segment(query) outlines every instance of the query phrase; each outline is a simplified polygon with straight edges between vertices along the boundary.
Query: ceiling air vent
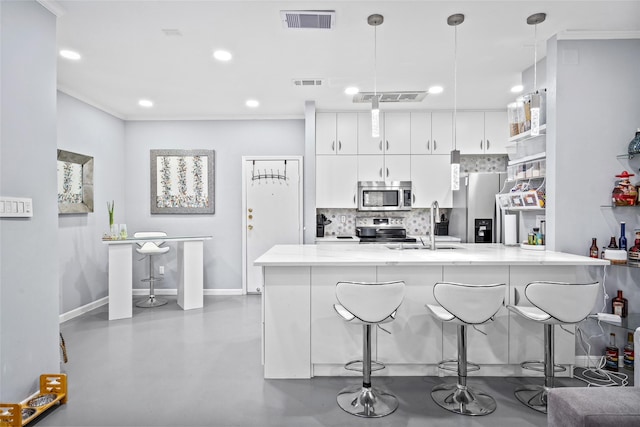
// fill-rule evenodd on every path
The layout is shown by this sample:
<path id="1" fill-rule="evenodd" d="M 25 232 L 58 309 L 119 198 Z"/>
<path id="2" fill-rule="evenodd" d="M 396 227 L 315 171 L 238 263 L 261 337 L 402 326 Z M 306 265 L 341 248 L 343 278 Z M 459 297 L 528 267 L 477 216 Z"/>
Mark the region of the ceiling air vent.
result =
<path id="1" fill-rule="evenodd" d="M 318 29 L 331 29 L 335 24 L 335 11 L 331 10 L 320 11 L 318 10 L 310 10 L 306 11 L 300 10 L 285 10 L 279 12 L 283 23 L 284 28 Z"/>
<path id="2" fill-rule="evenodd" d="M 303 78 L 299 79 L 293 79 L 293 84 L 296 86 L 320 86 L 324 85 L 324 81 L 321 79 L 315 79 L 309 78 L 301 79 Z"/>
<path id="3" fill-rule="evenodd" d="M 377 92 L 379 102 L 420 102 L 426 97 L 427 93 L 426 91 L 403 91 L 401 92 Z M 353 96 L 353 103 L 371 103 L 374 96 L 374 92 L 361 92 Z"/>

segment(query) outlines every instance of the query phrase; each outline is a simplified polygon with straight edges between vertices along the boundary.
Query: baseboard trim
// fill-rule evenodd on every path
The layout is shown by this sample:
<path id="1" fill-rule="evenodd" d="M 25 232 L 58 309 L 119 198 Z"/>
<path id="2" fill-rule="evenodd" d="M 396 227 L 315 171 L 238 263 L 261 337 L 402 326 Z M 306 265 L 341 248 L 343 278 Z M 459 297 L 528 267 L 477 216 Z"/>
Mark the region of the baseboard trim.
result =
<path id="1" fill-rule="evenodd" d="M 77 317 L 90 311 L 108 304 L 108 296 L 82 306 L 59 315 L 59 323 L 63 323 Z M 206 296 L 240 296 L 244 294 L 242 289 L 204 289 L 202 293 Z M 156 295 L 177 296 L 177 289 L 156 289 L 155 291 Z M 133 296 L 141 296 L 148 295 L 149 291 L 148 289 L 133 289 L 132 291 Z"/>
<path id="2" fill-rule="evenodd" d="M 90 303 L 77 308 L 67 312 L 59 315 L 59 323 L 63 323 L 74 318 L 75 318 L 92 310 L 108 304 L 108 296 L 99 299 Z"/>

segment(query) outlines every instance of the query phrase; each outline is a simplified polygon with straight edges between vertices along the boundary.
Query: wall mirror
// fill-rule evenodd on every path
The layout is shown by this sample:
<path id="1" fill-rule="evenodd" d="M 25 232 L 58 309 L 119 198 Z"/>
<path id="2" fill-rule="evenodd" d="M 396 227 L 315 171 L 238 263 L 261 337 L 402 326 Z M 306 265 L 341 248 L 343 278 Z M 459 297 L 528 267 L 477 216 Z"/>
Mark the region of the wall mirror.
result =
<path id="1" fill-rule="evenodd" d="M 94 212 L 93 174 L 93 167 L 94 161 L 93 157 L 58 149 L 57 152 L 57 184 L 58 210 L 59 214 L 72 214 Z"/>

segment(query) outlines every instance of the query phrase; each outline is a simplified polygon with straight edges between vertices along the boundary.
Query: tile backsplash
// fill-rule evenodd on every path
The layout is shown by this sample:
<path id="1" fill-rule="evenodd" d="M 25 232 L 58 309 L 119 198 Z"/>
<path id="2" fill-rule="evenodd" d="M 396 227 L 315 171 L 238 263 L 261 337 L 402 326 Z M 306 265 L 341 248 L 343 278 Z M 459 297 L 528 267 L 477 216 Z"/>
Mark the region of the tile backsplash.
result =
<path id="1" fill-rule="evenodd" d="M 508 156 L 504 155 L 461 155 L 460 163 L 461 173 L 490 172 L 506 172 L 507 170 Z"/>
<path id="2" fill-rule="evenodd" d="M 421 209 L 417 208 L 406 212 L 391 212 L 387 213 L 383 212 L 371 213 L 359 212 L 354 209 L 317 209 L 317 214 L 324 214 L 332 223 L 325 226 L 325 236 L 351 235 L 355 235 L 356 217 L 404 217 L 404 227 L 407 231 L 407 234 L 416 235 L 423 235 L 427 234 L 429 230 L 430 214 L 430 209 Z M 442 208 L 439 212 L 449 218 L 449 210 Z M 341 221 L 344 216 L 344 222 Z"/>

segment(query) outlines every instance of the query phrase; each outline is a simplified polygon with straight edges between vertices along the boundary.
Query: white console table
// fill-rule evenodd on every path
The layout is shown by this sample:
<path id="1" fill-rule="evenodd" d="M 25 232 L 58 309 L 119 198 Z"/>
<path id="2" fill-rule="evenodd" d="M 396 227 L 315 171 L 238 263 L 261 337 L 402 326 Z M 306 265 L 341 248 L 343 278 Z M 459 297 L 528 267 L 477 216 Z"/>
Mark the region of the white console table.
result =
<path id="1" fill-rule="evenodd" d="M 131 238 L 116 240 L 102 240 L 109 246 L 108 253 L 109 318 L 112 320 L 132 317 L 132 280 L 133 270 L 132 265 L 133 245 L 147 241 L 173 241 L 178 242 L 178 268 L 179 272 L 178 297 L 178 305 L 185 310 L 203 308 L 203 242 L 212 238 L 212 236 L 187 236 L 175 237 L 167 236 L 160 238 Z"/>

